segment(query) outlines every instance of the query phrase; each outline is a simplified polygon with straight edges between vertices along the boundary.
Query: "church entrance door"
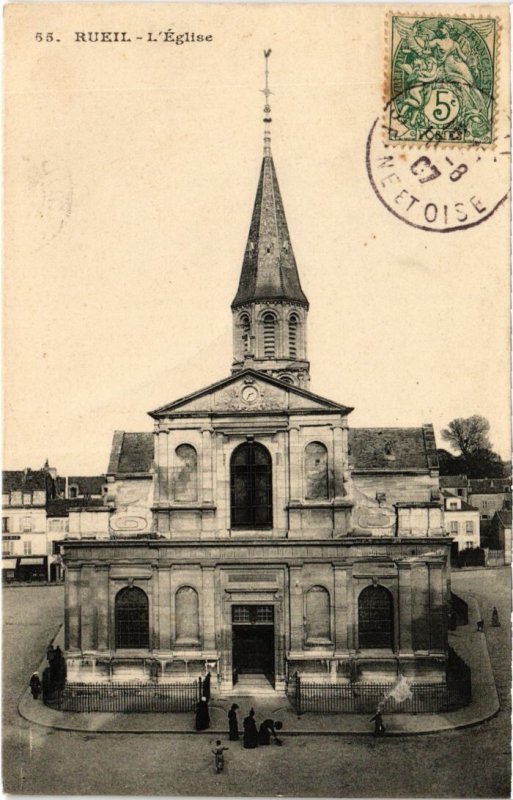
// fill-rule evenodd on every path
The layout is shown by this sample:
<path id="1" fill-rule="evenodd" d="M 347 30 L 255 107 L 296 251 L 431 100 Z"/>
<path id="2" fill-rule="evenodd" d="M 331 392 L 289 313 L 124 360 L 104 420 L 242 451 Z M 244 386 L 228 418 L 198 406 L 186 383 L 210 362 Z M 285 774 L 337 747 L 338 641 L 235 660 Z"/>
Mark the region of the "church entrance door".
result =
<path id="1" fill-rule="evenodd" d="M 275 654 L 274 641 L 275 637 L 274 622 L 274 606 L 248 606 L 232 606 L 232 650 L 234 678 L 234 682 L 246 683 L 249 685 L 253 682 L 258 684 L 267 681 L 274 687 L 275 667 Z"/>

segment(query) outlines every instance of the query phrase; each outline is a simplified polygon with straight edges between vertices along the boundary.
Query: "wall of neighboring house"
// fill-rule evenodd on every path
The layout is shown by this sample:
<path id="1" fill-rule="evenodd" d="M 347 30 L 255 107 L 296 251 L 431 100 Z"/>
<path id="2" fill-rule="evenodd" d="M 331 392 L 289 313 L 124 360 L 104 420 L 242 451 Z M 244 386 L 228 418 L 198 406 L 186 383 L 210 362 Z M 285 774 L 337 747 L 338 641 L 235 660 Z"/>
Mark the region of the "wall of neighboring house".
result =
<path id="1" fill-rule="evenodd" d="M 482 519 L 492 519 L 495 513 L 503 508 L 504 502 L 510 496 L 506 493 L 487 493 L 485 494 L 469 494 L 469 504 L 477 508 Z"/>
<path id="2" fill-rule="evenodd" d="M 480 546 L 480 529 L 479 510 L 462 508 L 462 497 L 454 497 L 445 497 L 444 502 L 444 507 L 445 530 L 453 539 L 453 544 L 458 543 L 458 551 L 468 548 L 475 548 Z"/>

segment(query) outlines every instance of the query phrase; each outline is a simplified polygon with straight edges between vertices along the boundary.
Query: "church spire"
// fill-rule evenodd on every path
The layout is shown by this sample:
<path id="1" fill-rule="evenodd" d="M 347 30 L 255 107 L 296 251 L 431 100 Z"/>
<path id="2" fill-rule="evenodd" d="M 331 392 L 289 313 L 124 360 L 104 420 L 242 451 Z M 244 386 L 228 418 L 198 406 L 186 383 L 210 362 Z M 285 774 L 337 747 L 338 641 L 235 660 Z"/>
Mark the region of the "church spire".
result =
<path id="1" fill-rule="evenodd" d="M 260 175 L 238 289 L 232 305 L 234 320 L 234 355 L 233 372 L 248 366 L 263 370 L 287 382 L 307 388 L 309 364 L 306 359 L 306 318 L 309 304 L 301 286 L 271 151 L 271 111 L 269 97 L 272 93 L 269 87 L 269 58 L 271 51 L 265 50 L 265 88 L 261 90 L 265 96 L 264 115 L 264 151 Z"/>

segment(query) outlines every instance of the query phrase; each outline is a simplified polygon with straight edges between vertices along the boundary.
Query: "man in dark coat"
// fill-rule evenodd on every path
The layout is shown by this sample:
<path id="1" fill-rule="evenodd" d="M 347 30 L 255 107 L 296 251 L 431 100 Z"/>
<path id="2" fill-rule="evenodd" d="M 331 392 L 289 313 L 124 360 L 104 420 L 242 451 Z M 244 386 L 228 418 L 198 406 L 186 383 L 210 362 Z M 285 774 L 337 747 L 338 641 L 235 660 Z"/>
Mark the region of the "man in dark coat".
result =
<path id="1" fill-rule="evenodd" d="M 239 707 L 235 702 L 231 707 L 228 713 L 229 729 L 229 739 L 232 741 L 238 741 L 239 737 L 238 724 L 237 715 L 237 711 Z"/>
<path id="2" fill-rule="evenodd" d="M 203 696 L 196 706 L 195 729 L 197 731 L 201 731 L 210 728 L 210 721 L 208 705 L 206 698 Z"/>
<path id="3" fill-rule="evenodd" d="M 243 740 L 243 746 L 247 749 L 255 749 L 258 745 L 258 733 L 255 718 L 255 712 L 252 707 L 248 715 L 243 722 L 244 729 Z"/>

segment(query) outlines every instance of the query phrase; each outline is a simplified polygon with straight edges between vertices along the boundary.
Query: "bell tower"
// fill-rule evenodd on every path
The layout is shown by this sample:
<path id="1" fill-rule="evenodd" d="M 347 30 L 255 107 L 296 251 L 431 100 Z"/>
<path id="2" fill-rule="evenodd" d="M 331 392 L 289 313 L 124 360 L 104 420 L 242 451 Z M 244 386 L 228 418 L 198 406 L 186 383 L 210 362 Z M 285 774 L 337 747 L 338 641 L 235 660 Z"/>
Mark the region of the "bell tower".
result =
<path id="1" fill-rule="evenodd" d="M 272 50 L 265 50 L 265 68 L 264 145 L 263 158 L 247 243 L 237 293 L 232 303 L 234 356 L 232 372 L 237 372 L 249 367 L 263 371 L 285 382 L 305 389 L 309 388 L 309 363 L 307 359 L 306 325 L 309 303 L 302 290 L 272 156 L 270 131 L 271 117 L 268 61 Z"/>

